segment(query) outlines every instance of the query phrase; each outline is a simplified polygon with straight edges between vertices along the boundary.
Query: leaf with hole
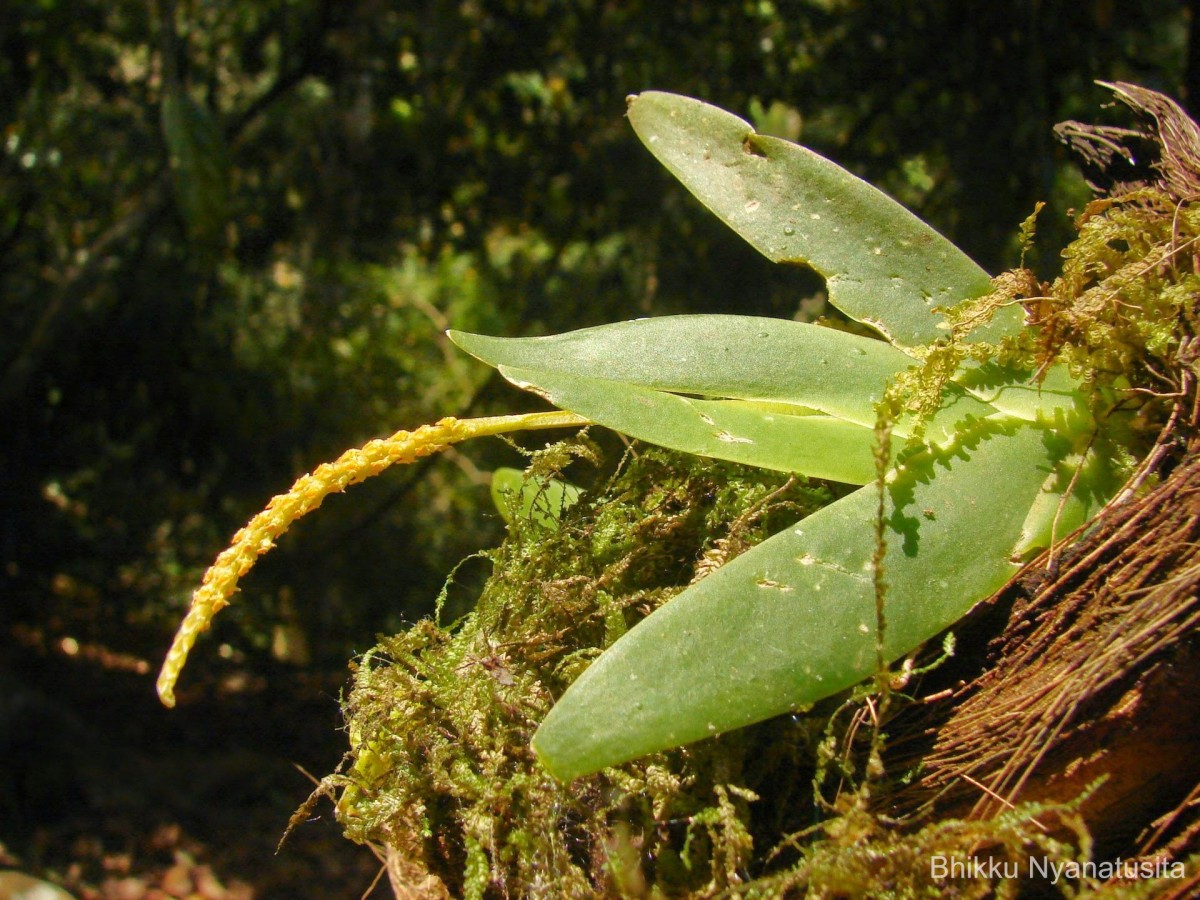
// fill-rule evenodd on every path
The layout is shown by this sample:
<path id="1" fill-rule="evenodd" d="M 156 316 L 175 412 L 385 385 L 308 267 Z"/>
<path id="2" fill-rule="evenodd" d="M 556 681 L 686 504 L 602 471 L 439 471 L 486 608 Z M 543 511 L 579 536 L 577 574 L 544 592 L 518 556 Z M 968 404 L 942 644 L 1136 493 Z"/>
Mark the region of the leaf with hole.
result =
<path id="1" fill-rule="evenodd" d="M 730 227 L 773 262 L 808 265 L 827 278 L 830 302 L 849 316 L 870 325 L 902 349 L 914 348 L 949 335 L 936 310 L 991 291 L 990 277 L 953 244 L 888 196 L 815 152 L 781 139 L 758 134 L 747 122 L 723 110 L 689 97 L 650 91 L 629 98 L 628 119 L 645 145 L 683 185 Z M 1005 309 L 973 338 L 992 340 L 1019 330 L 1023 323 L 1019 309 Z"/>

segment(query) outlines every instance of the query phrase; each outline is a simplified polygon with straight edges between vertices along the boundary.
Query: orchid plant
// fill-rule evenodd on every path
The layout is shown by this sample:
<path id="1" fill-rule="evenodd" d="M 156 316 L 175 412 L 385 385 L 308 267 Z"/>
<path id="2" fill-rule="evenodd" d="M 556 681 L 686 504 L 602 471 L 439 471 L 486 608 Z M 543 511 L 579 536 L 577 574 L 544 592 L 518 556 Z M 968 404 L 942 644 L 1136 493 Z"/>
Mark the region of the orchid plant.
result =
<path id="1" fill-rule="evenodd" d="M 1026 310 L 956 247 L 884 194 L 824 158 L 787 141 L 758 134 L 745 121 L 703 102 L 649 91 L 629 99 L 629 120 L 646 147 L 704 204 L 771 261 L 811 266 L 827 279 L 829 302 L 874 335 L 787 320 L 729 315 L 675 316 L 626 322 L 547 337 L 508 339 L 453 332 L 450 339 L 519 387 L 544 397 L 557 411 L 473 420 L 448 420 L 355 449 L 298 482 L 241 531 L 206 576 L 164 666 L 158 689 L 168 706 L 187 652 L 251 565 L 294 520 L 346 485 L 472 436 L 592 423 L 671 449 L 861 486 L 710 573 L 632 628 L 590 665 L 557 702 L 532 739 L 536 754 L 563 781 L 810 705 L 871 677 L 960 619 L 973 605 L 998 589 L 1030 558 L 1094 516 L 1125 481 L 1132 456 L 1127 417 L 1112 396 L 1058 363 L 1014 351 L 1028 328 Z"/>

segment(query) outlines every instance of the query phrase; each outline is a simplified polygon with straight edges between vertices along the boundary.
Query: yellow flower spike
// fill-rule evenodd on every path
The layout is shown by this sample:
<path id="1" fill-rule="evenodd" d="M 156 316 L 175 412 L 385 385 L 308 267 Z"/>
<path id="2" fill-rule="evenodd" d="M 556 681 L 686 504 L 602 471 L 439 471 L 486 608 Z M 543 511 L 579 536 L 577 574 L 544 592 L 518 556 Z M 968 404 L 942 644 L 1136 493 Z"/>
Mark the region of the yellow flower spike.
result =
<path id="1" fill-rule="evenodd" d="M 424 425 L 414 431 L 400 431 L 390 437 L 371 441 L 361 448 L 348 450 L 333 462 L 323 464 L 297 480 L 287 493 L 275 496 L 264 509 L 234 535 L 231 545 L 221 553 L 205 574 L 164 661 L 156 684 L 161 703 L 170 708 L 175 705 L 174 687 L 198 635 L 208 628 L 214 616 L 228 604 L 239 580 L 252 568 L 258 557 L 270 550 L 295 520 L 318 508 L 328 495 L 374 476 L 396 463 L 410 463 L 467 439 L 510 432 L 587 425 L 588 420 L 568 412 L 550 412 L 460 420 L 447 417 L 432 425 Z"/>

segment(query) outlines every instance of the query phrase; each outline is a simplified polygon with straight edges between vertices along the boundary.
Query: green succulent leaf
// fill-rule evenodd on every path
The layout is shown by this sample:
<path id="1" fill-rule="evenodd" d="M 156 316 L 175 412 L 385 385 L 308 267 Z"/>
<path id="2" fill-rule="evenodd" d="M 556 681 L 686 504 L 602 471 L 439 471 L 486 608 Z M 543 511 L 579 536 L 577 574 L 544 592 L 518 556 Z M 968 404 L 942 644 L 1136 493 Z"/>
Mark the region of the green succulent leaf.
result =
<path id="1" fill-rule="evenodd" d="M 873 428 L 876 406 L 889 379 L 913 364 L 910 358 L 884 342 L 821 326 L 774 318 L 727 315 L 679 315 L 629 321 L 544 337 L 507 339 L 450 331 L 450 338 L 464 350 L 491 365 L 561 372 L 635 384 L 661 391 L 709 397 L 790 403 Z"/>
<path id="2" fill-rule="evenodd" d="M 821 510 L 722 567 L 644 620 L 594 662 L 560 699 L 534 737 L 533 746 L 546 767 L 559 778 L 569 779 L 652 752 L 684 744 L 806 706 L 873 675 L 876 665 L 876 616 L 872 562 L 877 491 L 872 484 Z M 1059 481 L 1049 481 L 1070 451 L 1070 444 L 1039 425 L 1010 420 L 976 422 L 953 448 L 930 450 L 906 460 L 887 482 L 884 652 L 889 662 L 908 652 L 953 623 L 1017 572 L 1014 551 L 1026 536 L 1027 514 Z"/>
<path id="3" fill-rule="evenodd" d="M 704 400 L 588 376 L 499 367 L 501 374 L 518 386 L 535 391 L 557 407 L 573 412 L 626 435 L 680 451 L 766 468 L 861 485 L 874 478 L 873 449 L 875 442 L 872 430 L 836 417 L 808 413 L 800 407 L 792 407 L 796 414 L 783 411 L 786 407 L 731 400 Z"/>
<path id="4" fill-rule="evenodd" d="M 1060 415 L 1087 416 L 1086 406 L 1080 383 L 1071 377 L 1064 365 L 1053 365 L 1044 373 L 1040 382 L 1033 381 L 1031 373 L 995 362 L 987 362 L 982 364 L 969 366 L 956 374 L 955 381 L 974 396 L 1003 412 L 1024 419 L 1049 421 Z"/>
<path id="5" fill-rule="evenodd" d="M 1029 510 L 1022 528 L 1021 538 L 1014 550 L 1014 558 L 1026 559 L 1063 538 L 1092 518 L 1119 490 L 1131 474 L 1130 467 L 1121 463 L 1129 458 L 1107 433 L 1093 436 L 1067 425 L 1060 419 L 1056 430 L 1048 432 L 1047 441 L 1056 440 L 1061 443 L 1058 462 Z M 1073 448 L 1085 443 L 1092 445 L 1083 452 L 1077 452 Z"/>
<path id="6" fill-rule="evenodd" d="M 812 151 L 778 138 L 760 135 L 743 119 L 697 100 L 662 92 L 646 92 L 630 98 L 628 113 L 633 128 L 651 152 L 707 207 L 771 261 L 809 265 L 827 278 L 830 301 L 850 317 L 871 325 L 899 347 L 910 349 L 948 335 L 941 317 L 936 310 L 991 291 L 990 277 L 958 248 L 882 192 Z M 974 331 L 972 339 L 993 341 L 1022 327 L 1019 310 L 1001 309 L 989 325 Z"/>
<path id="7" fill-rule="evenodd" d="M 496 509 L 507 522 L 511 523 L 518 518 L 530 520 L 549 531 L 556 528 L 561 519 L 563 512 L 577 502 L 583 490 L 579 487 L 559 479 L 534 476 L 528 478 L 522 470 L 502 466 L 493 472 L 491 483 L 491 496 Z"/>
<path id="8" fill-rule="evenodd" d="M 506 339 L 452 332 L 450 336 L 461 348 L 499 369 L 514 384 L 537 393 L 555 405 L 623 433 L 673 449 L 779 470 L 863 485 L 874 477 L 874 410 L 889 380 L 912 365 L 912 359 L 883 342 L 813 325 L 768 318 L 710 315 L 665 317 L 626 322 L 540 338 Z M 952 385 L 943 406 L 927 430 L 933 440 L 952 438 L 959 423 L 996 414 L 996 409 Z M 897 434 L 908 436 L 906 423 L 899 423 Z"/>

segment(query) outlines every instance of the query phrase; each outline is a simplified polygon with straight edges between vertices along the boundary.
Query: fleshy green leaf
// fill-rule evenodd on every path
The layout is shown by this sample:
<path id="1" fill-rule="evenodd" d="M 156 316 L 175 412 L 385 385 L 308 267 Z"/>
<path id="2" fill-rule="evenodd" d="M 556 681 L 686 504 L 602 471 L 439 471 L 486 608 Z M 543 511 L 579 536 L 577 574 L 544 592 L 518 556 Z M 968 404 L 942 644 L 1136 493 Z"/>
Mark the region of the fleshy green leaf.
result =
<path id="1" fill-rule="evenodd" d="M 614 324 L 541 338 L 505 339 L 451 332 L 451 338 L 464 349 L 493 366 L 517 386 L 539 393 L 553 404 L 628 435 L 674 449 L 779 470 L 859 484 L 872 480 L 875 407 L 889 381 L 914 363 L 910 358 L 883 342 L 822 327 L 778 319 L 719 315 L 666 317 Z M 948 439 L 960 422 L 995 414 L 997 410 L 951 385 L 944 405 L 927 429 L 931 440 Z M 908 435 L 903 422 L 896 433 Z"/>
<path id="2" fill-rule="evenodd" d="M 693 586 L 633 628 L 584 672 L 559 701 L 534 737 L 534 749 L 557 777 L 569 779 L 652 752 L 683 744 L 805 706 L 859 682 L 875 672 L 876 620 L 872 565 L 876 488 L 870 484 L 769 539 Z M 885 656 L 892 661 L 952 624 L 1015 573 L 1014 550 L 1023 535 L 1028 512 L 1038 502 L 1069 444 L 1039 426 L 1010 420 L 975 423 L 955 449 L 930 451 L 908 459 L 888 483 Z"/>
<path id="3" fill-rule="evenodd" d="M 1014 550 L 1014 557 L 1024 559 L 1066 536 L 1093 517 L 1104 504 L 1115 495 L 1131 473 L 1117 462 L 1124 456 L 1108 436 L 1100 435 L 1085 453 L 1067 452 L 1067 448 L 1080 442 L 1066 437 L 1071 432 L 1064 428 L 1054 436 L 1063 443 L 1062 456 L 1031 508 L 1022 527 L 1022 536 Z"/>
<path id="4" fill-rule="evenodd" d="M 1079 382 L 1073 379 L 1063 365 L 1050 366 L 1040 383 L 1033 383 L 1031 373 L 993 362 L 969 366 L 955 375 L 955 381 L 979 399 L 1010 415 L 1032 421 L 1039 419 L 1048 421 L 1059 415 L 1086 415 L 1084 399 Z"/>
<path id="5" fill-rule="evenodd" d="M 876 406 L 889 379 L 912 365 L 912 359 L 883 342 L 825 327 L 782 319 L 728 315 L 679 315 L 622 322 L 543 337 L 511 339 L 450 332 L 451 339 L 464 350 L 491 365 L 559 372 L 645 386 L 656 390 L 710 397 L 790 403 L 873 428 Z"/>
<path id="6" fill-rule="evenodd" d="M 628 114 L 635 131 L 654 155 L 708 208 L 771 261 L 809 265 L 827 278 L 830 301 L 849 316 L 871 325 L 899 347 L 912 348 L 948 335 L 933 307 L 946 307 L 991 291 L 990 277 L 954 245 L 886 195 L 823 157 L 790 142 L 757 134 L 748 123 L 731 114 L 697 100 L 661 92 L 645 92 L 630 99 Z M 973 339 L 995 340 L 1022 327 L 1019 310 L 1002 308 L 990 324 L 974 332 Z"/>
<path id="7" fill-rule="evenodd" d="M 491 494 L 494 505 L 506 521 L 511 523 L 515 517 L 530 519 L 542 527 L 551 530 L 556 528 L 564 511 L 577 502 L 582 492 L 580 487 L 559 479 L 534 476 L 528 478 L 522 470 L 502 466 L 493 472 L 491 483 Z"/>
<path id="8" fill-rule="evenodd" d="M 874 477 L 873 449 L 875 440 L 873 430 L 824 414 L 789 414 L 773 408 L 740 401 L 698 399 L 583 375 L 543 372 L 499 366 L 501 374 L 518 386 L 535 391 L 554 404 L 626 435 L 680 451 L 766 468 L 861 485 Z"/>

